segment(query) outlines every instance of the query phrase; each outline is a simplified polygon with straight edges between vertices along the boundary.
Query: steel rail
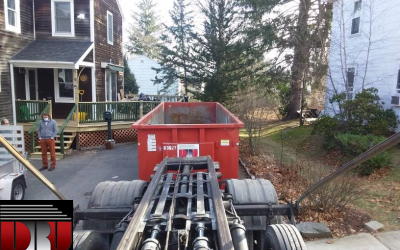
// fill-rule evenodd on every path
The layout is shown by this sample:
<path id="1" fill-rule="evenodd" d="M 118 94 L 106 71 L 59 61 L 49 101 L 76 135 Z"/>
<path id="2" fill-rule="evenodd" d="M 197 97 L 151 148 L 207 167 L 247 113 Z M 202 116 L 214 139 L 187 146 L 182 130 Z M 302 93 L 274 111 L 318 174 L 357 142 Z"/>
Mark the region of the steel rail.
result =
<path id="1" fill-rule="evenodd" d="M 66 200 L 66 199 L 60 191 L 44 176 L 27 160 L 1 135 L 0 136 L 0 144 L 3 145 L 6 150 L 10 153 L 22 164 L 28 169 L 46 186 L 61 200 Z"/>
<path id="2" fill-rule="evenodd" d="M 323 179 L 303 193 L 296 201 L 296 205 L 299 206 L 300 203 L 311 194 L 317 190 L 331 182 L 337 178 L 344 175 L 349 171 L 355 168 L 361 164 L 392 147 L 400 143 L 400 132 L 395 134 L 379 144 L 373 147 L 364 153 L 360 155 L 344 165 L 340 168 Z"/>

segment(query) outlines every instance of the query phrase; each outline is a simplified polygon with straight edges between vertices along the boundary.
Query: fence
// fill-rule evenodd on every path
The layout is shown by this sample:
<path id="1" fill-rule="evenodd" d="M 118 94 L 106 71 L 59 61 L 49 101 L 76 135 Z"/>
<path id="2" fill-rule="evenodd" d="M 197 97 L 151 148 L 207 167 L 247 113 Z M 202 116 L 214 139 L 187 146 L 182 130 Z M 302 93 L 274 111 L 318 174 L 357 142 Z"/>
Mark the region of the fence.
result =
<path id="1" fill-rule="evenodd" d="M 23 126 L 0 126 L 0 134 L 15 148 L 22 154 L 24 155 L 25 153 L 25 146 L 24 135 Z M 0 143 L 0 166 L 1 166 L 13 160 L 14 159 L 13 155 L 11 155 Z"/>
<path id="2" fill-rule="evenodd" d="M 16 116 L 17 122 L 34 122 L 39 118 L 40 118 L 42 111 L 45 109 L 49 102 L 47 101 L 39 101 L 33 100 L 35 101 L 25 100 L 17 100 L 16 103 Z"/>
<path id="3" fill-rule="evenodd" d="M 104 122 L 103 115 L 105 111 L 111 111 L 112 115 L 113 121 L 135 121 L 140 119 L 144 115 L 148 113 L 157 106 L 161 102 L 157 101 L 133 101 L 131 102 L 83 102 L 79 103 L 79 115 L 80 123 L 91 123 Z"/>

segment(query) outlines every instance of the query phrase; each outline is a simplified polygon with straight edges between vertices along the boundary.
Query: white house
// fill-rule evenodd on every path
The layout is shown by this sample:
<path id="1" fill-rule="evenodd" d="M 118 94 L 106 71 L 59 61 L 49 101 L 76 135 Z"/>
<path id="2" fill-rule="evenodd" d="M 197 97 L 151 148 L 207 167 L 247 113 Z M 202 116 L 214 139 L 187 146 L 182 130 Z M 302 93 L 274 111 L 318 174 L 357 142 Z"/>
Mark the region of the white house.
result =
<path id="1" fill-rule="evenodd" d="M 378 91 L 385 108 L 392 108 L 400 118 L 400 104 L 399 100 L 400 92 L 400 0 L 333 0 L 334 4 L 331 39 L 331 43 L 329 63 L 329 67 L 325 105 L 325 113 L 332 115 L 337 111 L 337 107 L 329 103 L 329 99 L 334 93 L 347 91 L 348 98 L 354 98 L 355 94 L 365 88 L 376 87 Z"/>
<path id="2" fill-rule="evenodd" d="M 151 59 L 144 55 L 139 55 L 141 56 L 136 56 L 128 60 L 128 65 L 134 75 L 139 86 L 139 92 L 148 95 L 156 95 L 160 94 L 169 95 L 176 95 L 178 92 L 178 83 L 171 87 L 167 93 L 160 93 L 162 86 L 158 85 L 154 85 L 153 81 L 157 75 L 155 70 L 152 68 L 160 68 L 160 66 L 156 60 Z M 158 74 L 159 79 L 163 74 Z"/>

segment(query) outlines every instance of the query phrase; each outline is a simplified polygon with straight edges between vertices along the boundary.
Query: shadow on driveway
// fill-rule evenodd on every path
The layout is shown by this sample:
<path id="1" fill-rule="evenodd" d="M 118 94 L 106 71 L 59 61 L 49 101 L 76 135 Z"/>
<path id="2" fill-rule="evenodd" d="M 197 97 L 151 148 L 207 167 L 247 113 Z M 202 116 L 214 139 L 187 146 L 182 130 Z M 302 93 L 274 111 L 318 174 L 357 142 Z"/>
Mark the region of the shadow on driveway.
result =
<path id="1" fill-rule="evenodd" d="M 86 208 L 92 191 L 99 182 L 110 181 L 135 180 L 138 176 L 137 144 L 126 144 L 124 145 L 116 145 L 115 149 L 111 150 L 107 150 L 102 148 L 88 150 L 78 151 L 57 162 L 56 169 L 51 172 L 47 170 L 40 172 L 55 185 L 66 198 L 74 201 L 74 207 L 79 204 L 80 208 Z M 53 200 L 58 199 L 49 189 L 30 173 L 28 173 L 27 182 L 28 187 L 26 193 L 25 200 Z M 31 160 L 30 162 L 38 169 L 41 167 L 41 160 Z"/>

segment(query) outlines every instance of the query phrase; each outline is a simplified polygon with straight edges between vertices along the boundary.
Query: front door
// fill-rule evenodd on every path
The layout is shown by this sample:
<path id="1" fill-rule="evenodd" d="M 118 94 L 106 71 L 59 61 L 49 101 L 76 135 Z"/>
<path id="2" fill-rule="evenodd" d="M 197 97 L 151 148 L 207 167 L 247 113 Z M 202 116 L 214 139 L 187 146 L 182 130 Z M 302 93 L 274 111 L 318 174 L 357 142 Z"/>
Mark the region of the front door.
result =
<path id="1" fill-rule="evenodd" d="M 37 70 L 35 69 L 27 69 L 26 72 L 26 100 L 38 100 L 38 89 Z"/>
<path id="2" fill-rule="evenodd" d="M 115 72 L 107 71 L 106 72 L 106 101 L 110 102 L 115 101 L 117 101 L 117 76 Z"/>

